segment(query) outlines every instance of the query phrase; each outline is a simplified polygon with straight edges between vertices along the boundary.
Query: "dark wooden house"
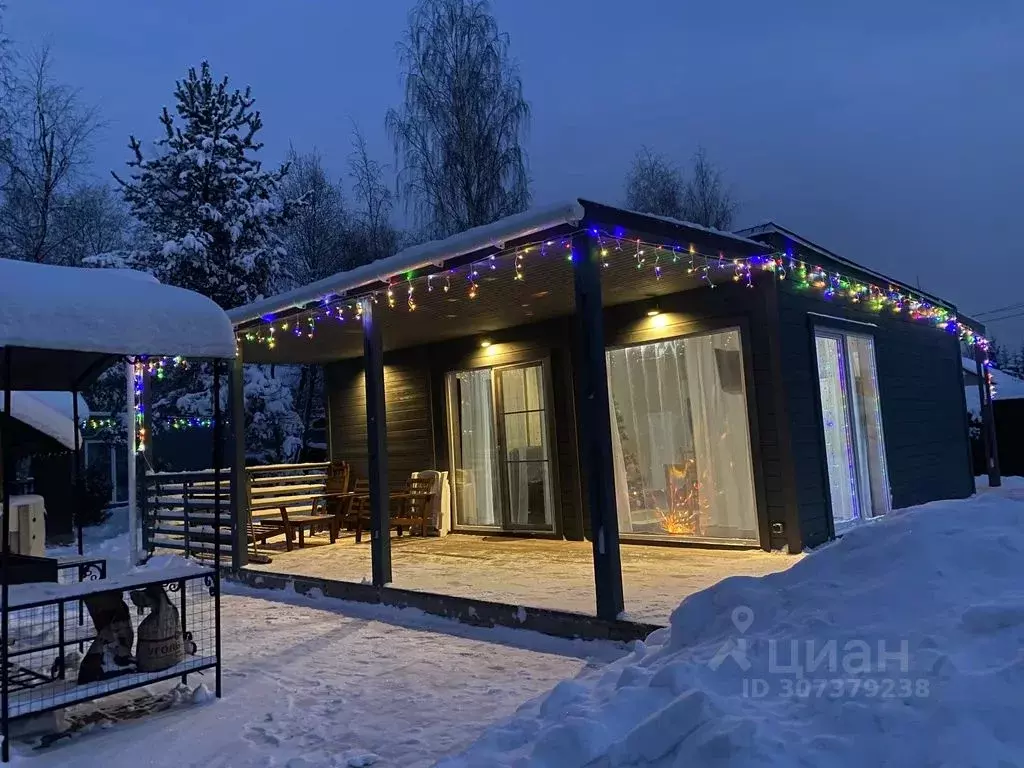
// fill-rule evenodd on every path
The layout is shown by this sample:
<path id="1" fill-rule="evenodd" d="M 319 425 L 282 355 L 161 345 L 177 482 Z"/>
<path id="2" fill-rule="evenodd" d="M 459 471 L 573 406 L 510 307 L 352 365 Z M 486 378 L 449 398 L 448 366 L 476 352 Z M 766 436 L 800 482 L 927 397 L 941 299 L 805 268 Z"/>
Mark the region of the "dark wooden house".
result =
<path id="1" fill-rule="evenodd" d="M 517 216 L 406 252 L 232 312 L 244 362 L 321 364 L 327 373 L 328 457 L 351 463 L 355 475 L 372 479 L 379 507 L 386 489 L 404 484 L 410 473 L 430 469 L 447 472 L 453 531 L 594 540 L 600 616 L 621 611 L 621 586 L 616 586 L 619 541 L 800 550 L 821 544 L 850 526 L 900 507 L 973 493 L 960 345 L 976 336 L 958 321 L 955 306 L 837 256 L 774 224 L 732 234 L 581 200 Z M 386 541 L 375 548 L 375 577 L 386 580 Z"/>

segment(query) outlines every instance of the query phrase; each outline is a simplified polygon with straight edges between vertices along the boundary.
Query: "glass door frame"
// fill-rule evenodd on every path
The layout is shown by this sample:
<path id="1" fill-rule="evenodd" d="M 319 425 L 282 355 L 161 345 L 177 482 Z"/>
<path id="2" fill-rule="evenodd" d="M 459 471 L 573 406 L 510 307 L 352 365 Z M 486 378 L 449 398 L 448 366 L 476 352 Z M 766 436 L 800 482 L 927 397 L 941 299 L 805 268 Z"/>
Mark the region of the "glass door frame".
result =
<path id="1" fill-rule="evenodd" d="M 682 547 L 707 544 L 712 546 L 739 547 L 767 547 L 770 540 L 767 499 L 765 486 L 763 457 L 756 387 L 756 375 L 754 370 L 750 322 L 744 317 L 725 316 L 717 318 L 681 323 L 669 333 L 656 333 L 644 338 L 605 345 L 605 355 L 612 351 L 625 350 L 657 343 L 691 339 L 732 331 L 738 332 L 745 397 L 749 451 L 751 465 L 756 521 L 756 537 L 752 539 L 722 539 L 706 537 L 690 537 L 667 534 L 620 532 L 620 541 L 631 543 L 656 543 Z M 608 391 L 609 403 L 613 402 L 610 385 Z M 613 420 L 612 429 L 616 428 Z"/>
<path id="2" fill-rule="evenodd" d="M 833 536 L 849 530 L 873 518 L 882 517 L 891 512 L 891 487 L 889 479 L 888 460 L 884 429 L 881 416 L 882 400 L 878 377 L 878 371 L 874 327 L 852 327 L 838 318 L 831 324 L 827 323 L 830 317 L 811 317 L 811 347 L 815 373 L 814 386 L 814 396 L 817 410 L 819 439 L 822 450 L 822 465 L 824 486 L 829 498 L 829 522 Z M 844 368 L 843 385 L 847 420 L 851 429 L 853 469 L 857 495 L 857 516 L 855 520 L 837 525 L 833 511 L 834 507 L 828 465 L 827 446 L 825 441 L 823 408 L 821 400 L 819 363 L 817 351 L 817 340 L 819 336 L 835 339 L 839 345 L 841 362 Z M 871 507 L 871 488 L 863 487 L 865 475 L 864 459 L 857 448 L 859 423 L 856 417 L 855 395 L 853 389 L 853 373 L 848 341 L 849 336 L 871 339 L 873 372 L 878 399 L 879 421 L 879 433 L 884 463 L 880 468 L 887 501 L 885 510 L 876 514 L 872 508 L 869 515 L 865 516 L 865 506 Z"/>
<path id="3" fill-rule="evenodd" d="M 460 367 L 445 372 L 446 419 L 448 432 L 449 474 L 451 513 L 451 531 L 456 532 L 527 535 L 542 537 L 562 537 L 562 522 L 560 508 L 555 415 L 550 357 L 544 356 L 506 364 Z M 511 503 L 505 446 L 504 410 L 501 388 L 501 371 L 539 366 L 544 400 L 544 427 L 548 448 L 547 460 L 552 507 L 551 511 L 552 525 L 547 527 L 511 524 Z M 492 427 L 496 442 L 501 507 L 498 511 L 500 523 L 494 526 L 474 525 L 463 525 L 458 522 L 458 496 L 455 489 L 456 449 L 456 428 L 459 424 L 458 403 L 451 383 L 460 372 L 491 370 L 492 404 Z"/>

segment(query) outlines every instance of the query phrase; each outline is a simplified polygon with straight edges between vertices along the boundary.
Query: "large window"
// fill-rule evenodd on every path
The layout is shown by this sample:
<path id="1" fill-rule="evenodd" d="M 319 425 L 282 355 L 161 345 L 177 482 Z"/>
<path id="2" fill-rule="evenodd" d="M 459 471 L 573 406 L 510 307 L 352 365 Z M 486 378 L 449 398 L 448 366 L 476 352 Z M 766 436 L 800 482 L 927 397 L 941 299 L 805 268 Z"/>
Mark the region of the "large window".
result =
<path id="1" fill-rule="evenodd" d="M 619 531 L 630 534 L 666 535 L 693 538 L 757 541 L 757 529 L 747 405 L 739 329 L 730 329 L 713 333 L 609 350 L 607 356 Z"/>

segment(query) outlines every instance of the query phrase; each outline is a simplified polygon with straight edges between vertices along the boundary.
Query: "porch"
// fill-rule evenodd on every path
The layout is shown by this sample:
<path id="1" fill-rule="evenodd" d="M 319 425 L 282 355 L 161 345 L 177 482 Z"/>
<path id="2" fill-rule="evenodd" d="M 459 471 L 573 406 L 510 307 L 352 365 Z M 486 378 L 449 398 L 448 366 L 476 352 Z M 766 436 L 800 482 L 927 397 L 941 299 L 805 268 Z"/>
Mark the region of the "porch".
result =
<path id="1" fill-rule="evenodd" d="M 454 534 L 443 537 L 391 537 L 393 588 L 594 616 L 596 603 L 591 542 Z M 724 550 L 621 544 L 621 558 L 626 618 L 639 623 L 667 625 L 671 611 L 686 597 L 730 576 L 759 576 L 788 569 L 800 558 L 776 552 Z M 305 548 L 285 552 L 283 540 L 270 542 L 272 563 L 247 565 L 247 570 L 354 583 L 368 583 L 372 575 L 369 542 L 356 544 L 353 536 L 344 536 L 332 545 L 325 534 L 307 539 Z"/>

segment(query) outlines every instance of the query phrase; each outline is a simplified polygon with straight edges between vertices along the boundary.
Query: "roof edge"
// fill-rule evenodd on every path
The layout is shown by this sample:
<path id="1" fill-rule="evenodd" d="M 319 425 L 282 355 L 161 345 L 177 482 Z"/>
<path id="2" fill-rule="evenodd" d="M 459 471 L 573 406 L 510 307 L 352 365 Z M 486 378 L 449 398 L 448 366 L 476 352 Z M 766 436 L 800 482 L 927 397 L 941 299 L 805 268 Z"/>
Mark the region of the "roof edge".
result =
<path id="1" fill-rule="evenodd" d="M 227 315 L 236 327 L 268 315 L 302 307 L 311 303 L 339 296 L 375 282 L 382 282 L 399 273 L 438 265 L 449 259 L 455 258 L 567 224 L 578 224 L 584 217 L 585 210 L 577 198 L 571 201 L 543 207 L 506 217 L 491 224 L 473 228 L 441 240 L 431 241 L 405 249 L 393 255 L 247 305 L 229 311 Z"/>

